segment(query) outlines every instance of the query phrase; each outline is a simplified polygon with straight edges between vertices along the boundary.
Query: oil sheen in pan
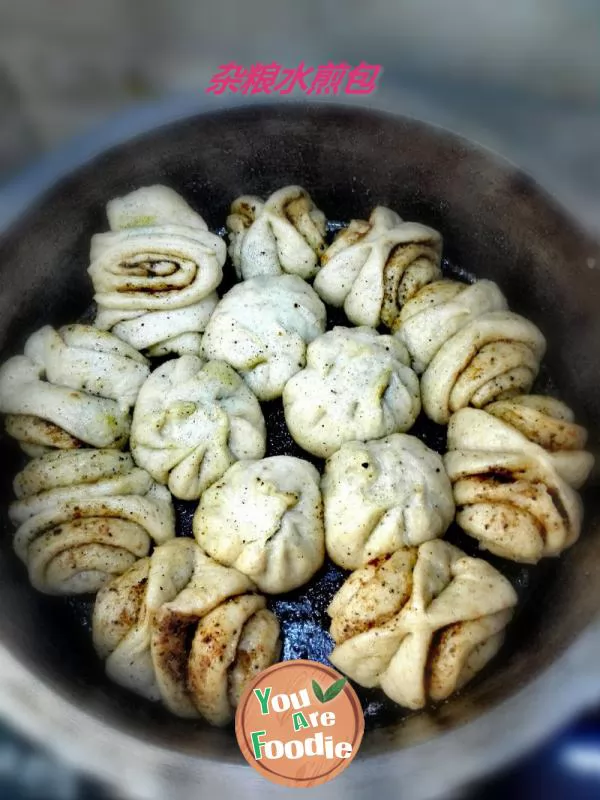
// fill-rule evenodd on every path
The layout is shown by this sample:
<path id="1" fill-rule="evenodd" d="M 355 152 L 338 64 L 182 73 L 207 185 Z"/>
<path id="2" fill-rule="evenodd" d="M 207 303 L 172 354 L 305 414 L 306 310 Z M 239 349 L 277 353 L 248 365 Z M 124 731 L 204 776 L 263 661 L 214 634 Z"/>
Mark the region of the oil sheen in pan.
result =
<path id="1" fill-rule="evenodd" d="M 269 606 L 280 621 L 283 642 L 282 659 L 287 660 L 305 658 L 328 664 L 328 656 L 334 645 L 329 633 L 328 604 L 348 574 L 328 560 L 308 585 L 287 594 L 269 598 Z M 554 569 L 553 562 L 544 562 L 536 567 L 514 563 L 485 553 L 484 557 L 511 580 L 520 598 L 519 611 L 509 630 L 509 635 L 501 653 L 475 680 L 482 680 L 489 669 L 502 669 L 502 662 L 518 644 L 527 629 L 527 608 L 534 594 L 539 595 Z M 286 427 L 281 400 L 262 403 L 267 429 L 267 455 L 291 455 L 309 460 L 322 472 L 323 462 L 302 450 L 293 440 Z M 363 707 L 367 730 L 391 724 L 412 713 L 395 705 L 379 690 L 367 690 L 354 684 Z M 443 454 L 446 443 L 446 430 L 421 415 L 409 433 L 418 437 L 431 448 Z M 73 622 L 84 629 L 86 638 L 90 636 L 93 598 L 77 597 L 56 601 L 64 605 Z M 192 536 L 192 519 L 197 503 L 174 500 L 177 516 L 177 536 Z M 461 531 L 456 525 L 452 525 L 444 538 L 473 556 L 482 556 L 476 542 Z M 445 258 L 442 267 L 445 276 L 469 282 L 476 278 Z M 328 308 L 328 329 L 336 325 L 351 325 L 342 310 Z M 220 296 L 236 283 L 233 266 L 228 262 L 225 268 L 225 278 L 219 289 Z M 553 383 L 547 374 L 541 373 L 536 390 L 552 393 Z M 330 236 L 345 225 L 339 222 L 329 222 Z M 225 236 L 225 228 L 214 231 Z M 135 698 L 140 704 L 147 705 L 146 701 Z"/>

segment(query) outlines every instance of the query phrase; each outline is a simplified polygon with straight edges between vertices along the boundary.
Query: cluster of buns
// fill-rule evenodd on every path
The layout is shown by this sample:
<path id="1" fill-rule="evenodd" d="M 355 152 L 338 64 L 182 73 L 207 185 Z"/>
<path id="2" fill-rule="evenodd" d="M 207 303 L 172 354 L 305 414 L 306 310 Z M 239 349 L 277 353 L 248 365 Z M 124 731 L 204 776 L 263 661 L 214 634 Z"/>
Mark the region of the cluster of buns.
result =
<path id="1" fill-rule="evenodd" d="M 405 221 L 389 208 L 376 207 L 368 220 L 353 220 L 327 245 L 327 218 L 302 186 L 286 186 L 265 199 L 244 195 L 233 202 L 227 220 L 230 259 L 240 282 L 218 298 L 228 246 L 182 198 L 168 187 L 152 185 L 107 203 L 109 231 L 92 237 L 89 271 L 97 305 L 95 324 L 40 329 L 0 370 L 0 406 L 8 431 L 32 459 L 16 477 L 10 516 L 16 527 L 14 546 L 37 590 L 53 594 L 94 593 L 93 642 L 112 680 L 186 718 L 201 717 L 218 726 L 230 721 L 247 682 L 281 656 L 280 629 L 264 595 L 286 593 L 309 582 L 328 557 L 350 574 L 330 604 L 333 664 L 362 686 L 379 688 L 408 709 L 443 700 L 470 680 L 499 650 L 518 599 L 510 583 L 485 560 L 470 557 L 442 539 L 454 520 L 484 548 L 509 559 L 530 563 L 561 552 L 579 537 L 582 511 L 578 493 L 594 461 L 585 451 L 586 433 L 560 401 L 530 394 L 546 345 L 534 324 L 509 310 L 501 290 L 489 280 L 468 284 L 442 277 L 442 236 L 430 227 Z M 325 460 L 322 473 L 307 459 L 269 454 L 261 402 L 281 400 L 289 433 L 308 455 Z M 448 452 L 442 457 L 409 432 L 422 410 L 435 423 L 448 424 Z M 173 498 L 199 502 L 193 518 L 193 539 L 176 538 Z M 344 310 L 349 324 L 327 329 L 327 303 Z"/>
<path id="2" fill-rule="evenodd" d="M 217 301 L 227 250 L 225 240 L 209 231 L 206 222 L 173 189 L 153 185 L 107 203 L 109 231 L 92 237 L 89 268 L 97 309 L 94 325 L 45 326 L 27 339 L 23 354 L 12 357 L 0 369 L 0 410 L 5 416 L 5 429 L 31 459 L 16 476 L 9 516 L 16 529 L 12 543 L 36 590 L 55 595 L 95 595 L 92 631 L 95 645 L 111 679 L 185 717 L 201 717 L 218 726 L 228 723 L 251 677 L 280 658 L 280 626 L 250 575 L 214 560 L 191 539 L 177 538 L 173 497 L 195 501 L 237 464 L 262 464 L 266 449 L 266 427 L 257 394 L 252 389 L 251 372 L 266 395 L 278 389 L 305 356 L 306 341 L 325 330 L 325 308 L 300 278 L 283 277 L 282 296 L 287 305 L 280 315 L 259 304 L 247 320 L 246 337 L 258 331 L 265 346 L 273 338 L 266 367 L 256 367 L 249 338 L 245 351 L 247 375 L 202 347 L 203 334 L 218 305 L 228 326 L 227 306 Z M 300 510 L 289 514 L 289 531 L 270 540 L 265 576 L 286 568 L 279 559 L 300 559 L 302 567 L 292 581 L 303 582 L 323 561 L 322 519 L 313 532 L 313 517 L 320 511 L 313 495 L 302 486 L 302 471 L 294 483 L 309 507 L 305 523 Z M 302 535 L 314 551 L 310 566 L 303 560 Z M 283 524 L 289 502 L 272 524 Z M 285 487 L 289 484 L 289 471 L 279 468 Z M 170 357 L 155 368 L 150 358 Z"/>

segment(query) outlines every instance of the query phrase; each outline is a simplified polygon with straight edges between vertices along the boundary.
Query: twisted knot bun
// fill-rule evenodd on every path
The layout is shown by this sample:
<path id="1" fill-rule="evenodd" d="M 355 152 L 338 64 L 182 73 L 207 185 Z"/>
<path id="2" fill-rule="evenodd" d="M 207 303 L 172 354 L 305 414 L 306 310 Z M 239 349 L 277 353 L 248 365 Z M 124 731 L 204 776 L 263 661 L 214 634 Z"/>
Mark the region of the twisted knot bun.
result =
<path id="1" fill-rule="evenodd" d="M 231 720 L 244 688 L 260 672 L 276 661 L 280 655 L 279 625 L 275 616 L 265 608 L 265 598 L 256 593 L 253 582 L 237 570 L 219 565 L 205 554 L 192 539 L 178 538 L 156 549 L 151 557 L 139 560 L 132 568 L 103 588 L 97 595 L 93 618 L 93 638 L 98 655 L 106 661 L 106 672 L 112 680 L 150 700 L 160 701 L 176 716 L 191 718 L 203 717 L 214 725 L 225 725 Z"/>
<path id="2" fill-rule="evenodd" d="M 469 557 L 455 547 L 441 540 L 435 540 L 414 548 L 406 548 L 375 561 L 352 573 L 332 600 L 328 612 L 332 619 L 331 633 L 336 645 L 329 658 L 332 664 L 359 684 L 366 687 L 380 687 L 394 702 L 411 709 L 420 709 L 430 701 L 440 702 L 465 685 L 501 648 L 506 627 L 512 617 L 517 598 L 511 584 L 495 569 L 485 561 Z"/>

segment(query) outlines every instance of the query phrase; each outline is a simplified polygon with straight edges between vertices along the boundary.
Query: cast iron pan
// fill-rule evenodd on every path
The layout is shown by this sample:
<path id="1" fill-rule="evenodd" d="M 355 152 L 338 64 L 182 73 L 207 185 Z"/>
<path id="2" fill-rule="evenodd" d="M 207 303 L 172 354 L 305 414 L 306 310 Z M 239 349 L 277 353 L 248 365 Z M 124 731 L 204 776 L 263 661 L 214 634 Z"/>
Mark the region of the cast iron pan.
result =
<path id="1" fill-rule="evenodd" d="M 92 291 L 87 274 L 90 235 L 106 229 L 105 204 L 111 198 L 155 182 L 173 186 L 218 232 L 233 198 L 243 193 L 265 195 L 291 182 L 305 186 L 336 228 L 353 217 L 365 218 L 376 204 L 389 205 L 404 217 L 438 228 L 444 237 L 444 272 L 470 280 L 474 277 L 497 280 L 513 309 L 538 324 L 548 339 L 549 352 L 537 390 L 556 393 L 573 407 L 580 422 L 591 429 L 590 446 L 596 451 L 600 426 L 598 347 L 600 340 L 600 281 L 591 264 L 600 264 L 599 248 L 523 174 L 457 137 L 414 121 L 352 109 L 287 105 L 212 113 L 176 123 L 106 152 L 59 182 L 0 241 L 0 343 L 2 360 L 21 350 L 28 335 L 43 324 L 61 325 L 87 315 Z M 406 715 L 375 691 L 359 690 L 369 730 L 359 760 L 397 751 L 481 717 L 542 674 L 598 614 L 600 607 L 600 510 L 594 477 L 585 493 L 586 521 L 582 540 L 563 557 L 531 568 L 484 555 L 514 583 L 522 602 L 502 654 L 462 693 L 433 710 Z M 176 718 L 109 683 L 92 649 L 89 628 L 90 600 L 60 600 L 36 594 L 28 585 L 24 569 L 12 552 L 10 527 L 5 520 L 0 567 L 0 607 L 11 611 L 0 615 L 0 642 L 51 690 L 102 723 L 168 750 L 224 762 L 240 762 L 232 733 Z M 329 562 L 307 587 L 269 601 L 282 625 L 285 658 L 309 658 L 326 662 L 331 646 L 326 608 L 345 575 Z M 309 458 L 287 434 L 279 401 L 263 405 L 268 431 L 268 455 L 287 454 Z M 5 438 L 0 442 L 2 465 L 0 501 L 4 510 L 11 498 L 10 482 L 21 461 L 16 446 Z M 445 430 L 421 418 L 411 432 L 442 453 L 445 446 Z M 177 502 L 179 535 L 190 535 L 194 504 Z M 446 538 L 471 554 L 479 554 L 472 541 L 454 527 Z M 348 324 L 340 312 L 330 311 L 330 324 Z M 229 264 L 221 293 L 233 283 L 233 270 Z"/>

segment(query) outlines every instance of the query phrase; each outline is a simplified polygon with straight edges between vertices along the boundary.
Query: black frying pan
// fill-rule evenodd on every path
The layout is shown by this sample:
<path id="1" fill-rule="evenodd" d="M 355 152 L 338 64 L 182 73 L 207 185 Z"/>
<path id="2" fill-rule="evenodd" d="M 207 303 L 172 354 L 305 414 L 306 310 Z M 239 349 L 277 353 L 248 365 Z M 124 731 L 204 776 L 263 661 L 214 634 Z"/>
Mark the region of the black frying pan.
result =
<path id="1" fill-rule="evenodd" d="M 144 185 L 166 182 L 182 194 L 216 231 L 222 226 L 231 200 L 243 193 L 263 195 L 292 182 L 304 185 L 330 220 L 365 218 L 375 204 L 389 205 L 404 217 L 438 228 L 444 236 L 446 272 L 498 281 L 512 308 L 533 320 L 548 338 L 548 352 L 539 389 L 557 389 L 591 431 L 590 447 L 597 449 L 600 426 L 600 346 L 600 275 L 589 265 L 600 264 L 600 249 L 522 173 L 455 136 L 414 121 L 341 107 L 284 105 L 207 114 L 180 121 L 104 153 L 57 183 L 11 226 L 0 242 L 0 339 L 2 360 L 21 349 L 28 334 L 45 323 L 59 325 L 80 318 L 89 308 L 92 291 L 86 271 L 90 236 L 106 228 L 105 201 Z M 374 789 L 409 796 L 446 787 L 489 768 L 532 741 L 581 705 L 584 692 L 600 695 L 600 674 L 582 670 L 587 660 L 600 654 L 600 635 L 589 628 L 600 615 L 600 507 L 595 479 L 585 493 L 586 519 L 583 539 L 561 558 L 530 568 L 490 558 L 517 586 L 522 603 L 504 651 L 476 681 L 447 703 L 419 714 L 404 715 L 378 692 L 360 691 L 369 731 L 353 769 L 319 791 L 353 797 Z M 0 690 L 0 708 L 23 726 L 78 757 L 83 765 L 127 790 L 143 787 L 146 796 L 197 796 L 201 785 L 223 793 L 222 779 L 232 786 L 231 793 L 252 791 L 258 779 L 243 767 L 232 733 L 177 719 L 108 683 L 90 645 L 88 601 L 49 598 L 33 592 L 11 548 L 11 529 L 6 523 L 0 546 L 0 665 L 6 678 Z M 282 622 L 285 657 L 325 660 L 329 651 L 327 604 L 345 576 L 330 564 L 307 586 L 270 603 Z M 280 403 L 264 404 L 270 455 L 285 453 L 306 457 L 286 432 Z M 13 443 L 2 439 L 1 506 L 6 509 L 20 458 Z M 444 450 L 445 431 L 421 419 L 412 431 L 437 450 Z M 179 533 L 190 534 L 193 504 L 178 503 Z M 474 554 L 473 543 L 453 528 L 447 538 Z M 262 795 L 279 791 L 260 781 L 255 788 Z M 343 315 L 336 311 L 331 322 L 344 324 Z M 234 280 L 231 266 L 223 289 Z M 554 696 L 558 684 L 565 698 Z"/>

